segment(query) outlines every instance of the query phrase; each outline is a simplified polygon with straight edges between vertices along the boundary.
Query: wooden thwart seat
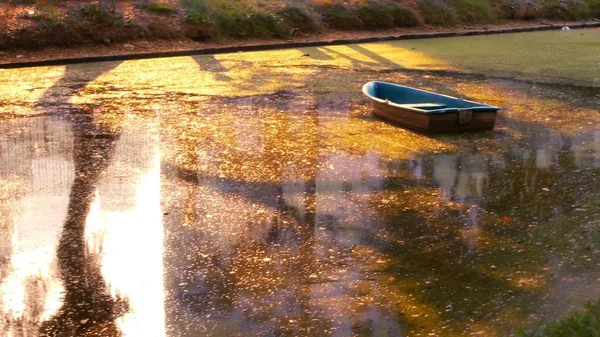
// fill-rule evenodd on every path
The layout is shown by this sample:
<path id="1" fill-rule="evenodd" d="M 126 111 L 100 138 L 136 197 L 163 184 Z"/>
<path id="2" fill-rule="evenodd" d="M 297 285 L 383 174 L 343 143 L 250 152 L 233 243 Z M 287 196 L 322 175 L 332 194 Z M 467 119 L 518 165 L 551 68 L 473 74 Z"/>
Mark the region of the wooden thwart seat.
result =
<path id="1" fill-rule="evenodd" d="M 448 107 L 444 104 L 440 103 L 415 103 L 411 104 L 398 104 L 402 107 L 420 109 L 427 110 L 431 110 L 442 109 Z"/>

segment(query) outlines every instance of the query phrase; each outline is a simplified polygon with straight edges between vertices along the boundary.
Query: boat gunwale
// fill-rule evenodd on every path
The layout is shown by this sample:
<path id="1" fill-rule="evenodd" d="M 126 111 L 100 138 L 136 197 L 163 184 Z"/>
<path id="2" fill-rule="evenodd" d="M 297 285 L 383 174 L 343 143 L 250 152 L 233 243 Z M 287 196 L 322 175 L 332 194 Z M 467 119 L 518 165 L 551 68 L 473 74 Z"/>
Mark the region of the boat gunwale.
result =
<path id="1" fill-rule="evenodd" d="M 370 99 L 383 104 L 386 104 L 395 108 L 408 110 L 421 113 L 427 115 L 433 115 L 457 113 L 461 111 L 486 112 L 497 112 L 502 108 L 494 106 L 473 101 L 462 99 L 455 97 L 424 90 L 383 81 L 369 81 L 363 85 L 362 89 L 363 93 Z M 479 106 L 464 108 L 444 108 L 432 110 L 426 110 L 402 105 L 392 101 L 382 99 L 372 95 L 368 92 L 367 88 L 371 83 L 375 84 L 380 83 L 402 88 L 407 89 L 415 90 L 423 93 L 430 94 L 434 96 L 443 97 L 455 100 L 461 100 L 465 102 L 474 104 Z"/>

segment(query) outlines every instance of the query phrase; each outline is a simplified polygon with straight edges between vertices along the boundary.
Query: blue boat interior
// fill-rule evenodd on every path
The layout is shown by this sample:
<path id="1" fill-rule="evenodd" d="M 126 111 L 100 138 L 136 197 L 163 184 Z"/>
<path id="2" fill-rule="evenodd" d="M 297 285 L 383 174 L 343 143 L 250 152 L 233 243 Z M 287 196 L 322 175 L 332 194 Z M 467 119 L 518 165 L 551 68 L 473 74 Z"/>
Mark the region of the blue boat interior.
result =
<path id="1" fill-rule="evenodd" d="M 497 111 L 499 108 L 462 99 L 438 94 L 395 84 L 384 82 L 373 81 L 366 84 L 364 88 L 365 94 L 373 98 L 377 98 L 390 104 L 396 105 L 401 108 L 415 109 L 429 114 L 438 113 L 447 113 L 456 112 L 462 110 L 485 111 Z"/>

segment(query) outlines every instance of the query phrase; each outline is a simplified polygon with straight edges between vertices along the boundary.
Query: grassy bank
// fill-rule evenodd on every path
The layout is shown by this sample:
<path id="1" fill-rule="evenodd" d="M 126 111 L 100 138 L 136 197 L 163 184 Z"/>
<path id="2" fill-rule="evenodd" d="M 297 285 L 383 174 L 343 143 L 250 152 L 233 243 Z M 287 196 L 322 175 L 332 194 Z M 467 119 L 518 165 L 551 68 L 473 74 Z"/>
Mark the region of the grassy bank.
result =
<path id="1" fill-rule="evenodd" d="M 201 41 L 221 41 L 231 39 L 266 38 L 287 38 L 334 30 L 351 30 L 362 31 L 390 29 L 400 27 L 434 26 L 447 27 L 481 24 L 501 23 L 505 20 L 578 20 L 600 18 L 600 0 L 355 0 L 147 0 L 129 1 L 105 0 L 87 3 L 78 1 L 56 0 L 4 0 L 0 5 L 0 49 L 23 48 L 37 48 L 45 46 L 66 46 L 91 43 L 102 43 L 106 44 L 143 39 L 191 39 Z"/>

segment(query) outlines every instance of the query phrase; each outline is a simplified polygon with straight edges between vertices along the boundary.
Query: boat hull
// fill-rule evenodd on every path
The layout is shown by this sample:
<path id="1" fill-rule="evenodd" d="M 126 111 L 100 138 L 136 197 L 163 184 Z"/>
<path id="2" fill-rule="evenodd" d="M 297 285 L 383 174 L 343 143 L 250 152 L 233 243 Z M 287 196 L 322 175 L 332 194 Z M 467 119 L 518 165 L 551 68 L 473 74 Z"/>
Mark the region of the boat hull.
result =
<path id="1" fill-rule="evenodd" d="M 396 84 L 378 81 L 370 81 L 363 86 L 363 92 L 370 100 L 375 115 L 404 127 L 424 132 L 456 132 L 486 130 L 493 129 L 497 115 L 500 108 L 480 103 Z"/>
<path id="2" fill-rule="evenodd" d="M 481 111 L 471 112 L 470 122 L 461 121 L 461 112 L 457 112 L 440 114 L 426 114 L 412 110 L 395 107 L 385 103 L 381 103 L 371 99 L 371 104 L 375 115 L 381 118 L 401 126 L 415 130 L 428 133 L 445 132 L 458 132 L 492 130 L 494 127 L 497 115 L 497 111 Z"/>

